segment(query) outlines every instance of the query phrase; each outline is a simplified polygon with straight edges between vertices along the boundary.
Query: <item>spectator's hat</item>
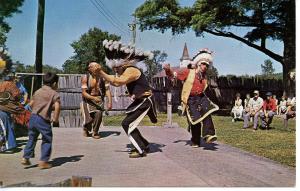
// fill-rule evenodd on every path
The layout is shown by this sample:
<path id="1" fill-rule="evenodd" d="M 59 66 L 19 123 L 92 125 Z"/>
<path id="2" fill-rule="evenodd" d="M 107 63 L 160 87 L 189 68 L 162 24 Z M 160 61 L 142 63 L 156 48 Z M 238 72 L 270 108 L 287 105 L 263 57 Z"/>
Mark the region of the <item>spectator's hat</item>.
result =
<path id="1" fill-rule="evenodd" d="M 259 94 L 259 91 L 258 90 L 254 90 L 253 94 L 254 93 L 255 94 Z"/>
<path id="2" fill-rule="evenodd" d="M 271 92 L 267 92 L 266 95 L 267 96 L 272 96 L 272 93 Z"/>
<path id="3" fill-rule="evenodd" d="M 192 60 L 193 64 L 196 64 L 200 62 L 200 63 L 204 63 L 208 65 L 212 65 L 213 61 L 212 52 L 213 54 L 213 52 L 206 48 L 202 49 L 194 56 Z"/>

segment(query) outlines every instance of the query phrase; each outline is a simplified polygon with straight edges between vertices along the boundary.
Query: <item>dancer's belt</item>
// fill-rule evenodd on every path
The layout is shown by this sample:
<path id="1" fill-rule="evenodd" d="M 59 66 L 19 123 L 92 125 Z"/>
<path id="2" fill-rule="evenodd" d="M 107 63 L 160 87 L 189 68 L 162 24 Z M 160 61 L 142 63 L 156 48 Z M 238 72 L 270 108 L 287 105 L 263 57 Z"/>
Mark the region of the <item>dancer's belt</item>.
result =
<path id="1" fill-rule="evenodd" d="M 203 93 L 199 93 L 201 94 L 190 94 L 190 97 L 197 97 L 195 96 L 202 97 L 206 95 Z"/>
<path id="2" fill-rule="evenodd" d="M 142 94 L 137 98 L 136 99 L 146 98 L 152 96 L 152 91 L 150 90 L 151 91 L 147 91 Z"/>

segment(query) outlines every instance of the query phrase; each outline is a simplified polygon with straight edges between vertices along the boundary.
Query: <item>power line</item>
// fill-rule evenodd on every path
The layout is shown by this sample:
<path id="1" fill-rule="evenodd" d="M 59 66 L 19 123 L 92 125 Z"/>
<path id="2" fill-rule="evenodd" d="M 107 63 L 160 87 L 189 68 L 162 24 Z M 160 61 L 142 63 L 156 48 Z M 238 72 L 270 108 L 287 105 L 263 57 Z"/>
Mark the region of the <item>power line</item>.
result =
<path id="1" fill-rule="evenodd" d="M 124 28 L 128 28 L 123 26 L 126 26 L 122 24 L 124 23 L 120 22 L 120 20 L 116 17 L 115 16 L 105 5 L 101 0 L 98 0 L 98 2 L 102 5 L 97 4 L 101 7 L 102 7 L 102 10 L 107 13 L 110 17 L 111 18 L 117 23 Z"/>
<path id="2" fill-rule="evenodd" d="M 96 3 L 98 5 L 105 15 L 109 17 L 112 22 L 114 22 L 114 24 L 116 24 L 119 28 L 120 29 L 125 32 L 129 34 L 129 30 L 123 30 L 123 28 L 128 28 L 121 25 L 124 25 L 117 19 L 116 18 L 105 6 L 101 1 L 94 0 Z M 99 3 L 99 1 L 102 5 L 102 7 Z"/>
<path id="3" fill-rule="evenodd" d="M 95 6 L 98 11 L 98 13 L 99 13 L 107 19 L 107 21 L 115 27 L 121 32 L 126 35 L 128 35 L 127 31 L 126 31 L 121 28 L 110 19 L 109 16 L 106 15 L 97 5 L 98 4 L 96 4 L 91 0 L 89 1 Z"/>
<path id="4" fill-rule="evenodd" d="M 94 2 L 91 0 L 89 1 L 95 6 L 99 13 L 107 19 L 107 21 L 115 27 L 121 32 L 126 35 L 128 35 L 125 30 L 124 30 L 117 25 L 119 24 L 115 24 L 115 23 L 114 21 L 110 19 L 110 17 L 106 15 L 107 14 L 103 12 L 102 9 L 99 8 L 99 4 L 95 1 L 97 0 L 93 0 L 96 2 Z"/>

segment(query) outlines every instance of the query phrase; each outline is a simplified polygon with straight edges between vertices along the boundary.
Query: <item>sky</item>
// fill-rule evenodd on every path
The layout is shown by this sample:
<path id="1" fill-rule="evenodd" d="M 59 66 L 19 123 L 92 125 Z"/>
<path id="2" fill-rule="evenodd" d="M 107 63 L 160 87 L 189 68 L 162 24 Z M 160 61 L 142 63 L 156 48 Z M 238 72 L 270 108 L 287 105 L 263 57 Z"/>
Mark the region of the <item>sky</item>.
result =
<path id="1" fill-rule="evenodd" d="M 132 35 L 129 30 L 128 24 L 133 22 L 132 12 L 145 1 L 141 0 L 98 0 L 98 4 L 106 8 L 107 12 L 111 13 L 112 17 L 104 16 L 95 6 L 95 0 L 47 0 L 45 7 L 44 42 L 43 64 L 47 64 L 61 69 L 64 62 L 73 55 L 73 50 L 70 44 L 75 41 L 79 40 L 80 36 L 85 33 L 91 28 L 96 27 L 108 32 L 121 36 L 121 41 L 125 43 L 129 43 Z M 174 36 L 168 31 L 163 34 L 157 31 L 146 31 L 142 32 L 137 29 L 136 47 L 143 50 L 160 50 L 166 52 L 168 55 L 167 61 L 173 66 L 179 66 L 179 60 L 182 55 L 184 43 L 187 43 L 188 50 L 191 58 L 195 55 L 200 48 L 208 48 L 214 51 L 214 67 L 216 67 L 220 75 L 225 75 L 229 74 L 242 75 L 247 74 L 252 75 L 261 73 L 261 65 L 267 59 L 271 59 L 276 72 L 282 72 L 281 64 L 272 59 L 266 55 L 236 40 L 205 34 L 204 37 L 196 37 L 192 30 L 188 31 L 184 34 Z M 12 18 L 5 19 L 13 29 L 8 33 L 7 46 L 14 61 L 19 61 L 27 65 L 33 65 L 35 60 L 37 9 L 38 0 L 26 0 L 21 8 L 22 13 L 14 14 Z M 283 46 L 282 42 L 268 40 L 266 46 L 278 54 L 282 55 L 283 51 Z M 184 0 L 180 0 L 180 4 L 186 6 L 191 6 L 194 1 Z M 241 34 L 245 32 L 237 29 L 233 29 L 234 33 Z"/>

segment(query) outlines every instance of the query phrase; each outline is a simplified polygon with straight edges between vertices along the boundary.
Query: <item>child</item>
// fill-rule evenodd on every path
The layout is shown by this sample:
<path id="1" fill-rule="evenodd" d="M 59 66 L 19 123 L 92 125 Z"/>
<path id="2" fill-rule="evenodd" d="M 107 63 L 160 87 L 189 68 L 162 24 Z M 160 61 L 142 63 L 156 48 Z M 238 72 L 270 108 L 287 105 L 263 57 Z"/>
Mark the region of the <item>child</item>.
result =
<path id="1" fill-rule="evenodd" d="M 56 91 L 58 87 L 58 77 L 56 74 L 49 72 L 44 75 L 43 78 L 44 85 L 34 93 L 32 100 L 31 99 L 30 105 L 32 108 L 32 114 L 30 118 L 29 125 L 29 132 L 28 130 L 29 139 L 24 150 L 23 158 L 21 163 L 24 165 L 31 165 L 29 158 L 34 158 L 34 150 L 36 145 L 37 139 L 40 133 L 42 134 L 41 157 L 38 165 L 40 169 L 47 169 L 52 167 L 48 162 L 51 154 L 52 146 L 52 131 L 51 122 L 53 122 L 53 126 L 58 126 L 58 122 L 60 110 L 60 99 L 59 95 Z M 54 111 L 53 120 L 51 120 L 51 112 L 54 107 Z"/>

